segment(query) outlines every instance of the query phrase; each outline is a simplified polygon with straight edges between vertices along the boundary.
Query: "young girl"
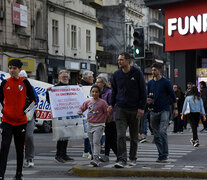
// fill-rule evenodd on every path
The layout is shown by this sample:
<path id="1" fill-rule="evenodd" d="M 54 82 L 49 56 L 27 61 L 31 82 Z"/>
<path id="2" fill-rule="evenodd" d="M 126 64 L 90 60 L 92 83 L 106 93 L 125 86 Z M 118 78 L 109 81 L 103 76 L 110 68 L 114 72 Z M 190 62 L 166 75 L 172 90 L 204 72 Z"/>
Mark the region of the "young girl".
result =
<path id="1" fill-rule="evenodd" d="M 190 124 L 192 129 L 193 135 L 193 139 L 190 140 L 194 147 L 198 147 L 199 145 L 199 141 L 197 133 L 197 130 L 198 124 L 200 120 L 200 114 L 202 114 L 204 121 L 206 121 L 205 114 L 204 105 L 203 107 L 203 102 L 198 91 L 197 87 L 193 86 L 191 89 L 189 96 L 186 97 L 185 100 L 182 111 L 181 120 L 183 120 L 184 113 L 186 109 L 187 105 L 187 103 L 189 103 L 190 109 L 190 113 L 187 115 L 189 119 Z"/>
<path id="2" fill-rule="evenodd" d="M 100 148 L 100 141 L 104 131 L 104 128 L 107 115 L 107 110 L 108 106 L 106 102 L 103 100 L 99 98 L 101 92 L 100 88 L 96 85 L 93 85 L 91 88 L 90 92 L 93 98 L 83 103 L 78 112 L 79 115 L 82 115 L 84 111 L 88 109 L 88 113 L 87 117 L 88 125 L 87 129 L 89 140 L 91 144 L 93 159 L 90 163 L 91 164 L 95 167 L 98 167 L 100 164 L 99 158 Z"/>

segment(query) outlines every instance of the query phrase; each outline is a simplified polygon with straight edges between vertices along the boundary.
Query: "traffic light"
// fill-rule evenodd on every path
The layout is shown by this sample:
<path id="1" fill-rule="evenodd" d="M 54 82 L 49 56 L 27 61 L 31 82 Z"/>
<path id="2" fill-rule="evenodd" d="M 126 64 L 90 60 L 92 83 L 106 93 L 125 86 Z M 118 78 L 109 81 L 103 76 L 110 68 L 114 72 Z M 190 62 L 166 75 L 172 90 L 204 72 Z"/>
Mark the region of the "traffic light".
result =
<path id="1" fill-rule="evenodd" d="M 133 50 L 133 54 L 135 59 L 140 59 L 145 57 L 145 53 L 144 40 L 144 31 L 143 27 L 139 28 L 135 28 L 134 30 L 133 37 L 134 38 L 133 45 L 134 45 Z"/>

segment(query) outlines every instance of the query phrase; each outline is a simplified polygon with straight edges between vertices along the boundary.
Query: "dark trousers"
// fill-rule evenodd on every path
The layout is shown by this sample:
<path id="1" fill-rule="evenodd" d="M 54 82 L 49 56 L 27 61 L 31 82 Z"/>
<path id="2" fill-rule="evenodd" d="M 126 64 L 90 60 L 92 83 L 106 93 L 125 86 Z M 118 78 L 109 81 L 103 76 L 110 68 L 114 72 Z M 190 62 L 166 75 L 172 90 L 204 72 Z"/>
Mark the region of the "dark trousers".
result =
<path id="1" fill-rule="evenodd" d="M 27 124 L 22 125 L 18 126 L 14 126 L 4 122 L 2 124 L 2 138 L 0 156 L 0 177 L 4 177 L 5 172 L 6 170 L 8 155 L 10 146 L 12 139 L 12 134 L 14 137 L 14 142 L 16 150 L 17 163 L 16 174 L 22 174 L 23 161 L 24 155 L 24 144 L 25 140 L 26 128 Z"/>
<path id="2" fill-rule="evenodd" d="M 137 146 L 138 141 L 139 125 L 139 121 L 136 117 L 137 113 L 137 110 L 135 110 L 131 111 L 119 108 L 117 108 L 115 117 L 116 119 L 117 138 L 117 157 L 118 161 L 122 161 L 127 162 L 127 156 L 126 137 L 126 131 L 129 126 L 130 140 L 130 148 L 129 159 L 132 160 L 136 160 L 137 158 L 137 150 L 138 144 Z"/>
<path id="3" fill-rule="evenodd" d="M 56 157 L 64 158 L 67 154 L 67 150 L 68 140 L 58 140 L 57 143 L 56 149 L 57 147 Z"/>
<path id="4" fill-rule="evenodd" d="M 105 143 L 105 155 L 109 156 L 110 152 L 110 150 L 111 148 L 116 156 L 117 154 L 117 138 L 116 123 L 112 121 L 113 122 L 107 123 L 106 122 L 105 131 L 105 138 L 106 136 Z"/>
<path id="5" fill-rule="evenodd" d="M 200 120 L 200 113 L 191 113 L 188 115 L 188 119 L 192 129 L 193 135 L 193 140 L 197 140 L 198 139 L 197 130 L 198 124 Z"/>
<path id="6" fill-rule="evenodd" d="M 89 138 L 85 138 L 84 141 L 84 153 L 88 153 L 92 154 L 91 147 L 90 143 Z"/>
<path id="7" fill-rule="evenodd" d="M 173 119 L 174 123 L 174 127 L 173 132 L 183 132 L 183 120 L 181 120 L 180 112 L 178 112 L 178 116 Z"/>

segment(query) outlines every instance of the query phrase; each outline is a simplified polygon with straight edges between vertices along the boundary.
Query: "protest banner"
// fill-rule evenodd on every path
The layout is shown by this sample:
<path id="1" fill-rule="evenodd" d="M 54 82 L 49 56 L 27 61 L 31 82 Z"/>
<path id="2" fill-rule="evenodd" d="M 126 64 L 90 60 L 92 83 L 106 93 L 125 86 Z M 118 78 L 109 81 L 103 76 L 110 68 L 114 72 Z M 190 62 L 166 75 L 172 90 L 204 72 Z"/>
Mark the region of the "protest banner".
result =
<path id="1" fill-rule="evenodd" d="M 54 117 L 52 122 L 53 132 L 53 140 L 74 139 L 81 139 L 87 136 L 86 131 L 87 126 L 86 121 L 87 123 L 87 116 L 85 112 L 82 116 L 78 116 L 77 112 L 79 108 L 85 100 L 86 99 L 90 97 L 90 86 L 85 86 L 81 87 L 77 86 L 58 86 L 52 88 L 53 92 L 49 92 L 50 100 L 53 117 Z M 67 106 L 73 105 L 74 109 L 69 109 L 71 108 Z M 73 116 L 68 116 L 67 114 L 71 114 Z M 59 109 L 55 109 L 55 107 L 59 107 Z M 63 93 L 62 96 L 59 94 Z M 53 113 L 54 111 L 55 113 L 54 115 Z"/>
<path id="2" fill-rule="evenodd" d="M 81 87 L 77 85 L 71 85 L 69 86 L 58 86 L 52 87 L 52 88 L 49 92 L 50 101 L 52 113 L 53 118 L 71 116 L 76 116 L 79 108 L 83 103 L 85 100 L 83 93 L 83 91 Z"/>

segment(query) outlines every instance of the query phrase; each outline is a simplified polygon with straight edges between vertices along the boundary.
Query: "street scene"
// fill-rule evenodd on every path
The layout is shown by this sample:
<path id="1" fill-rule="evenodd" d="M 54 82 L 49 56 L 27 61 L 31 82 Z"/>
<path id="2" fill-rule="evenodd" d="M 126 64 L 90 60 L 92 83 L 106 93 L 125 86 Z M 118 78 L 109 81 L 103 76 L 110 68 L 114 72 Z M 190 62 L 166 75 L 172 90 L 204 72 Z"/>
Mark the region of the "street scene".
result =
<path id="1" fill-rule="evenodd" d="M 207 167 L 207 163 L 205 159 L 207 145 L 205 140 L 207 133 L 199 133 L 201 144 L 199 149 L 194 148 L 190 143 L 191 133 L 189 128 L 182 134 L 172 134 L 172 125 L 170 125 L 168 130 L 169 136 L 169 163 L 165 164 L 160 164 L 155 162 L 157 155 L 155 144 L 152 143 L 152 137 L 149 132 L 149 134 L 147 137 L 147 142 L 138 144 L 138 162 L 135 168 L 137 171 L 140 170 L 164 171 L 164 173 L 171 171 L 175 173 L 174 175 L 170 174 L 175 178 L 170 178 L 165 177 L 165 179 L 171 180 L 172 179 L 176 179 L 175 177 L 176 171 L 180 171 L 184 170 L 185 172 L 189 173 L 193 171 L 204 172 Z M 39 179 L 43 180 L 56 179 L 60 180 L 71 179 L 129 179 L 139 179 L 146 180 L 161 179 L 162 175 L 156 178 L 156 173 L 153 178 L 141 177 L 118 177 L 120 178 L 112 177 L 81 177 L 76 174 L 72 173 L 71 171 L 74 166 L 79 166 L 83 165 L 88 168 L 92 168 L 92 165 L 89 165 L 89 159 L 82 157 L 83 151 L 83 140 L 80 140 L 77 142 L 72 141 L 68 147 L 68 154 L 75 159 L 73 162 L 67 162 L 63 164 L 57 163 L 55 160 L 55 143 L 52 139 L 52 133 L 43 133 L 37 132 L 34 134 L 35 140 L 36 150 L 34 159 L 35 163 L 34 168 L 25 168 L 23 169 L 25 179 L 32 180 Z M 6 172 L 8 179 L 12 179 L 15 171 L 15 164 L 16 164 L 14 147 L 12 144 L 11 149 L 9 156 L 8 167 Z M 100 166 L 102 171 L 102 167 L 108 169 L 115 169 L 113 165 L 115 161 L 115 155 L 112 153 L 110 156 L 110 162 L 104 164 Z M 177 177 L 177 179 L 189 180 L 192 179 L 190 174 L 188 174 L 189 178 Z M 197 179 L 195 176 L 193 179 Z M 83 171 L 87 171 L 86 169 Z"/>
<path id="2" fill-rule="evenodd" d="M 207 122 L 206 118 L 207 106 L 207 1 L 198 0 L 80 0 L 0 0 L 0 180 L 29 180 L 104 179 L 137 179 L 144 180 L 181 179 L 185 180 L 198 179 L 207 179 Z"/>

